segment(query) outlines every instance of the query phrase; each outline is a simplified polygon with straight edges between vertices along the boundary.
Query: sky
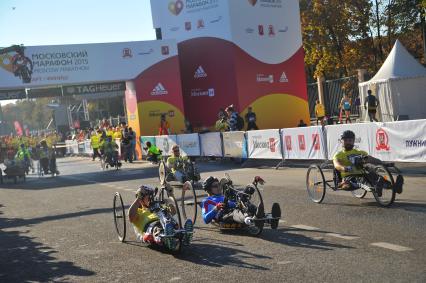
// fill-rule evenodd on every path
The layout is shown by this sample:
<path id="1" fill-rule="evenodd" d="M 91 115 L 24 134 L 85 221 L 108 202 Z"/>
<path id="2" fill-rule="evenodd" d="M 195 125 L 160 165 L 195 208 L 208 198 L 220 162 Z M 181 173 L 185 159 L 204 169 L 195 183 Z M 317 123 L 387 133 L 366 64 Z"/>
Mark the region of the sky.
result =
<path id="1" fill-rule="evenodd" d="M 151 40 L 156 39 L 152 23 L 150 4 L 150 0 L 0 0 L 0 47 L 5 47 L 15 44 L 23 44 L 28 46 L 41 45 L 52 45 L 132 41 Z M 11 101 L 2 101 L 3 105 Z"/>

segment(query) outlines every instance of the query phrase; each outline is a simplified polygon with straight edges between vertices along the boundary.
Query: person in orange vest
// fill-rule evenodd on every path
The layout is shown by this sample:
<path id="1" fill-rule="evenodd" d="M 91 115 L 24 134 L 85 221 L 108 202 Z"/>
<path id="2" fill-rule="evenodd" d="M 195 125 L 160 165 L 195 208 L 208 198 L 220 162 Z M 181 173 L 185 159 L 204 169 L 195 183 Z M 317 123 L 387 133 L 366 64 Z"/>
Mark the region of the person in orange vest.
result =
<path id="1" fill-rule="evenodd" d="M 164 114 L 162 114 L 161 117 L 159 129 L 159 135 L 170 135 L 171 133 L 170 126 L 167 120 L 166 119 L 166 115 Z"/>

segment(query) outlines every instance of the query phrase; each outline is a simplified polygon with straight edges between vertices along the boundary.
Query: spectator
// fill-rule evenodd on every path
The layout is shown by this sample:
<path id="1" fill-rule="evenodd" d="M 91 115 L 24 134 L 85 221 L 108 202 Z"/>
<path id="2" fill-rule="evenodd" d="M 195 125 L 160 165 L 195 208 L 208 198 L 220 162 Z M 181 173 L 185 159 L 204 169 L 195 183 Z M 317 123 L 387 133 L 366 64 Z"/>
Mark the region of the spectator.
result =
<path id="1" fill-rule="evenodd" d="M 227 121 L 225 112 L 219 112 L 218 117 L 219 118 L 216 122 L 215 126 L 215 130 L 221 132 L 229 131 L 228 121 L 227 123 Z"/>
<path id="2" fill-rule="evenodd" d="M 166 114 L 162 114 L 161 117 L 159 129 L 159 135 L 170 135 L 171 133 L 170 126 L 167 120 L 166 119 Z"/>
<path id="3" fill-rule="evenodd" d="M 247 131 L 254 130 L 258 130 L 258 127 L 256 123 L 257 119 L 256 115 L 253 111 L 252 113 L 252 106 L 248 107 L 248 111 L 246 115 L 245 116 L 245 120 L 247 123 Z"/>
<path id="4" fill-rule="evenodd" d="M 133 130 L 132 127 L 129 127 L 128 135 L 130 144 L 130 151 L 128 155 L 129 158 L 128 159 L 131 164 L 134 161 L 132 160 L 137 160 L 136 146 L 137 140 L 136 134 Z"/>
<path id="5" fill-rule="evenodd" d="M 186 118 L 184 122 L 185 124 L 185 128 L 184 133 L 188 134 L 193 133 L 193 127 L 191 123 L 190 123 Z"/>
<path id="6" fill-rule="evenodd" d="M 377 107 L 379 106 L 379 102 L 377 98 L 373 95 L 372 96 L 372 92 L 369 88 L 367 97 L 365 99 L 364 105 L 364 109 L 367 109 L 367 103 L 368 105 L 368 114 L 370 121 L 371 122 L 376 121 L 374 122 L 378 122 L 378 121 L 376 117 Z"/>
<path id="7" fill-rule="evenodd" d="M 350 96 L 349 98 L 348 94 L 344 94 L 344 96 L 341 101 L 340 104 L 340 110 L 341 112 L 340 117 L 340 121 L 342 121 L 342 115 L 344 112 L 346 118 L 345 122 L 348 123 L 348 122 L 351 123 L 350 115 L 351 113 L 351 106 L 352 102 Z"/>
<path id="8" fill-rule="evenodd" d="M 302 118 L 299 122 L 298 127 L 307 127 L 307 125 L 303 120 Z"/>
<path id="9" fill-rule="evenodd" d="M 227 114 L 228 118 L 228 126 L 230 131 L 238 131 L 238 114 L 234 109 L 233 105 L 229 105 L 225 110 Z"/>
<path id="10" fill-rule="evenodd" d="M 317 99 L 316 101 L 315 108 L 315 114 L 317 125 L 320 125 L 318 124 L 324 125 L 325 112 L 325 108 L 323 104 Z"/>
<path id="11" fill-rule="evenodd" d="M 147 141 L 146 144 L 146 148 L 143 149 L 146 151 L 147 151 L 147 160 L 153 162 L 151 163 L 156 164 L 158 161 L 162 153 L 156 146 L 152 145 L 150 141 Z"/>

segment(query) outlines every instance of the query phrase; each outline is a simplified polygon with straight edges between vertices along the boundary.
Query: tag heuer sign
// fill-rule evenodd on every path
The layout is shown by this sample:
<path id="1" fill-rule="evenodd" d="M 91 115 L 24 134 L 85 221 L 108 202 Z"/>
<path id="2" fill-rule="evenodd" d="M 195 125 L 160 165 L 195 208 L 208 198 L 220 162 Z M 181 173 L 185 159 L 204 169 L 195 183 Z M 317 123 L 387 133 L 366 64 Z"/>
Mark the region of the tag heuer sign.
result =
<path id="1" fill-rule="evenodd" d="M 125 91 L 126 86 L 124 82 L 117 82 L 115 83 L 110 83 L 92 84 L 82 85 L 64 86 L 64 95 L 76 95 L 91 94 L 104 92 L 108 92 Z"/>

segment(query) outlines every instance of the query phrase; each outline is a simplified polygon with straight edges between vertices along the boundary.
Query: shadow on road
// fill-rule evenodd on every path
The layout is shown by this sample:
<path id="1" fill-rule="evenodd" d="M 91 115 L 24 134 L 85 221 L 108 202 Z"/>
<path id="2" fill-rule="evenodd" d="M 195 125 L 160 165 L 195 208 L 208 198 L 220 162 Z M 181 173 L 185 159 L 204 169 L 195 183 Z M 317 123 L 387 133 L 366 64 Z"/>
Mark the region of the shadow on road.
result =
<path id="1" fill-rule="evenodd" d="M 215 267 L 232 266 L 238 268 L 242 268 L 258 270 L 269 270 L 269 268 L 251 263 L 249 262 L 250 260 L 271 259 L 270 257 L 259 254 L 248 252 L 230 247 L 230 245 L 235 246 L 231 243 L 222 242 L 218 245 L 207 243 L 203 243 L 200 239 L 192 244 L 189 249 L 182 251 L 184 252 L 176 257 L 181 260 L 190 262 L 195 264 L 208 266 L 211 267 Z M 212 240 L 208 239 L 206 240 L 210 242 Z"/>
<path id="2" fill-rule="evenodd" d="M 53 255 L 57 252 L 49 247 L 35 241 L 33 237 L 26 236 L 24 232 L 16 231 L 8 231 L 0 230 L 0 282 L 51 282 L 56 281 L 61 278 L 66 278 L 67 281 L 73 281 L 70 276 L 86 277 L 96 274 L 92 271 L 76 266 L 71 262 L 57 260 Z M 14 221 L 21 221 L 21 219 L 14 219 L 0 218 L 0 226 L 5 226 L 4 223 L 10 223 Z"/>

